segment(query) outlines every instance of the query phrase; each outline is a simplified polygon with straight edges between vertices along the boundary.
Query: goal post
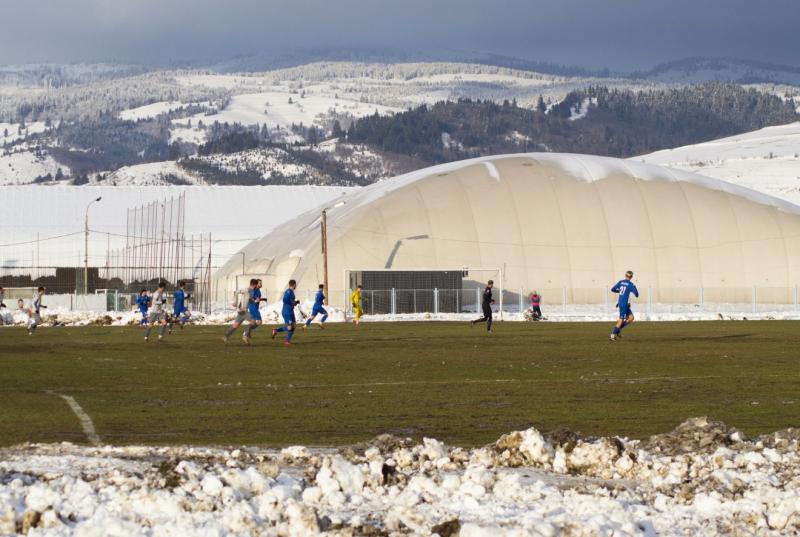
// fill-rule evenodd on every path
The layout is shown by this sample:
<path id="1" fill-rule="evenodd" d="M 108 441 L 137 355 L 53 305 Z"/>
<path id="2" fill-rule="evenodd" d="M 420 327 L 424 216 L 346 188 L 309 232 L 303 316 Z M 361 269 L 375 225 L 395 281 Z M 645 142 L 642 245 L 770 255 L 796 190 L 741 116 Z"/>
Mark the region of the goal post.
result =
<path id="1" fill-rule="evenodd" d="M 488 280 L 493 280 L 496 290 L 494 295 L 502 320 L 503 302 L 503 276 L 501 268 L 482 268 L 455 267 L 451 269 L 363 269 L 351 268 L 343 270 L 343 284 L 346 315 L 352 312 L 349 296 L 359 284 L 363 289 L 362 299 L 365 315 L 422 313 L 439 314 L 463 314 L 479 312 L 482 292 Z"/>

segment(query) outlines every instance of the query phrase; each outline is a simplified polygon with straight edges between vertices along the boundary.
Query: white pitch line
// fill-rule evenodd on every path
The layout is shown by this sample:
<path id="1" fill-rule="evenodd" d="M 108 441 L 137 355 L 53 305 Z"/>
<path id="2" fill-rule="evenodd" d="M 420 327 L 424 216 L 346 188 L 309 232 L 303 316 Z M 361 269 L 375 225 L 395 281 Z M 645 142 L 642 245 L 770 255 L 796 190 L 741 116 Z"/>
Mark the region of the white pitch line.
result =
<path id="1" fill-rule="evenodd" d="M 82 408 L 73 397 L 53 392 L 48 390 L 47 393 L 58 396 L 65 400 L 73 412 L 78 418 L 81 424 L 83 430 L 89 441 L 92 445 L 98 446 L 102 444 L 100 437 L 97 434 L 92 421 L 90 417 Z"/>

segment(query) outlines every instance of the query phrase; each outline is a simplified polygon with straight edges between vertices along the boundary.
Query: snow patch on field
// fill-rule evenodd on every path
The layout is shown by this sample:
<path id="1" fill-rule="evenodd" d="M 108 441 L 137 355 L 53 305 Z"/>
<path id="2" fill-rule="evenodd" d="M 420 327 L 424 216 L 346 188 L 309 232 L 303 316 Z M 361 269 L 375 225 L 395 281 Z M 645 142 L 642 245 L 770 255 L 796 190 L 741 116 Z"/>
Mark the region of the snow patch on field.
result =
<path id="1" fill-rule="evenodd" d="M 120 120 L 133 121 L 151 119 L 163 114 L 176 110 L 184 106 L 183 102 L 177 101 L 167 101 L 163 102 L 158 102 L 135 108 L 122 111 L 119 115 Z"/>
<path id="2" fill-rule="evenodd" d="M 204 180 L 189 173 L 178 165 L 175 161 L 167 161 L 163 162 L 149 163 L 123 167 L 105 176 L 105 179 L 101 182 L 94 178 L 91 182 L 99 184 L 121 186 L 156 186 L 167 185 L 176 179 L 190 185 L 201 185 L 206 184 Z"/>
<path id="3" fill-rule="evenodd" d="M 70 170 L 57 162 L 46 152 L 37 152 L 23 148 L 15 148 L 9 153 L 0 152 L 0 185 L 20 185 L 32 183 L 35 178 L 45 176 L 49 173 L 53 178 L 60 167 L 66 176 Z"/>
<path id="4" fill-rule="evenodd" d="M 266 533 L 279 536 L 392 534 L 486 536 L 537 535 L 635 535 L 744 534 L 779 535 L 800 532 L 800 505 L 798 431 L 790 429 L 748 441 L 741 432 L 705 418 L 693 418 L 671 432 L 642 442 L 623 438 L 590 438 L 566 431 L 545 435 L 533 428 L 504 435 L 493 444 L 471 449 L 450 446 L 429 437 L 420 442 L 384 434 L 367 443 L 337 450 L 295 446 L 285 449 L 170 447 L 80 447 L 70 444 L 18 446 L 0 451 L 0 533 L 34 532 L 38 535 L 76 535 L 99 530 L 121 536 L 153 532 L 157 534 L 252 535 Z"/>
<path id="5" fill-rule="evenodd" d="M 175 127 L 170 129 L 170 137 L 169 144 L 180 142 L 194 144 L 199 146 L 207 142 L 207 135 L 205 130 L 195 127 L 185 127 Z"/>
<path id="6" fill-rule="evenodd" d="M 20 140 L 24 139 L 28 136 L 45 132 L 47 128 L 44 122 L 37 122 L 27 123 L 22 130 L 20 135 L 20 130 L 21 124 L 17 123 L 8 123 L 0 122 L 0 146 Z"/>

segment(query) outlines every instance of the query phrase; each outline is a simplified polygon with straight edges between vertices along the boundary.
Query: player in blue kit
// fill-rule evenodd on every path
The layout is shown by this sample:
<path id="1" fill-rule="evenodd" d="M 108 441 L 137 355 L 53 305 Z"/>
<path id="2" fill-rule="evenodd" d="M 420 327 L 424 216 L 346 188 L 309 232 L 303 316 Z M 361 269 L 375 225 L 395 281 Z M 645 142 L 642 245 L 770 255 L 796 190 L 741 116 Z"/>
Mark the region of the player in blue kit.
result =
<path id="1" fill-rule="evenodd" d="M 296 281 L 292 279 L 289 282 L 288 287 L 284 293 L 282 301 L 282 316 L 286 326 L 271 331 L 273 340 L 277 334 L 283 332 L 287 333 L 286 339 L 284 343 L 287 346 L 291 345 L 291 340 L 293 336 L 296 324 L 294 309 L 300 302 L 296 300 L 294 291 L 296 287 Z"/>
<path id="2" fill-rule="evenodd" d="M 325 297 L 324 290 L 324 284 L 320 284 L 318 292 L 316 293 L 315 300 L 310 317 L 305 321 L 304 328 L 310 326 L 314 319 L 318 314 L 322 315 L 319 327 L 324 329 L 324 322 L 328 319 L 328 314 L 324 306 Z"/>
<path id="3" fill-rule="evenodd" d="M 622 329 L 634 322 L 634 317 L 630 303 L 630 295 L 632 294 L 638 298 L 639 294 L 638 290 L 632 281 L 633 275 L 633 271 L 627 271 L 625 275 L 625 279 L 621 280 L 611 288 L 611 291 L 619 295 L 617 305 L 619 309 L 619 318 L 610 336 L 610 341 L 615 341 L 620 338 Z"/>
<path id="4" fill-rule="evenodd" d="M 260 306 L 261 302 L 266 302 L 267 298 L 262 298 L 261 290 L 262 286 L 262 280 L 258 279 L 255 282 L 255 286 L 249 299 L 248 308 L 249 317 L 250 317 L 248 324 L 244 331 L 244 339 L 247 344 L 250 343 L 252 331 L 262 324 L 262 318 L 260 312 Z"/>
<path id="5" fill-rule="evenodd" d="M 169 328 L 169 333 L 172 333 L 172 326 L 177 322 L 181 329 L 188 320 L 190 315 L 186 302 L 188 298 L 185 289 L 185 281 L 180 281 L 178 287 L 175 291 L 174 296 L 173 314 L 170 319 Z"/>
<path id="6" fill-rule="evenodd" d="M 136 298 L 136 306 L 139 310 L 141 314 L 142 318 L 139 324 L 144 327 L 148 325 L 148 315 L 147 315 L 151 300 L 150 296 L 147 293 L 147 289 L 142 289 L 139 294 Z"/>

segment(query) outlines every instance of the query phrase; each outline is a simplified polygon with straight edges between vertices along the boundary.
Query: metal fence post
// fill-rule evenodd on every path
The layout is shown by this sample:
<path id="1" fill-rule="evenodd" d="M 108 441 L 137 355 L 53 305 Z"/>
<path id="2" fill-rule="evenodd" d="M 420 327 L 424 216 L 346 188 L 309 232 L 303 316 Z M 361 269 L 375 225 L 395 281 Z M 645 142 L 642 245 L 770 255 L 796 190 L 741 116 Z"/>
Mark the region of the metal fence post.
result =
<path id="1" fill-rule="evenodd" d="M 519 313 L 521 314 L 523 311 L 524 304 L 523 303 L 523 294 L 524 290 L 522 289 L 520 289 L 519 296 Z"/>
<path id="2" fill-rule="evenodd" d="M 434 314 L 438 314 L 439 312 L 439 295 L 438 288 L 434 288 L 433 294 L 434 298 Z"/>
<path id="3" fill-rule="evenodd" d="M 566 313 L 567 293 L 567 289 L 566 287 L 562 287 L 562 313 Z"/>
<path id="4" fill-rule="evenodd" d="M 391 312 L 393 315 L 396 314 L 396 297 L 395 288 L 392 288 L 391 293 Z"/>
<path id="5" fill-rule="evenodd" d="M 414 312 L 415 314 L 418 313 L 417 302 L 417 298 L 416 289 L 414 289 L 413 292 L 413 300 Z"/>
<path id="6" fill-rule="evenodd" d="M 475 290 L 475 304 L 476 312 L 481 310 L 480 309 L 480 291 L 477 287 Z"/>

